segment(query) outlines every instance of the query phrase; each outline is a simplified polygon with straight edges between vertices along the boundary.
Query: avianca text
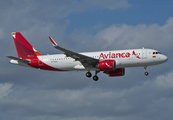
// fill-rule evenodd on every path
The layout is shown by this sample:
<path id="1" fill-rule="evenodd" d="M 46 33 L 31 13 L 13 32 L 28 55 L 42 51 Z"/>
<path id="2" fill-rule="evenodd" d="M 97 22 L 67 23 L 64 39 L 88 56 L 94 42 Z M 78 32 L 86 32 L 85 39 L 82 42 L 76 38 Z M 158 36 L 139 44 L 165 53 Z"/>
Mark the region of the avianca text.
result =
<path id="1" fill-rule="evenodd" d="M 101 53 L 99 59 L 103 59 L 114 58 L 129 58 L 130 57 L 130 53 L 128 52 L 124 53 L 126 52 L 120 53 L 113 53 L 109 52 L 108 54 Z"/>

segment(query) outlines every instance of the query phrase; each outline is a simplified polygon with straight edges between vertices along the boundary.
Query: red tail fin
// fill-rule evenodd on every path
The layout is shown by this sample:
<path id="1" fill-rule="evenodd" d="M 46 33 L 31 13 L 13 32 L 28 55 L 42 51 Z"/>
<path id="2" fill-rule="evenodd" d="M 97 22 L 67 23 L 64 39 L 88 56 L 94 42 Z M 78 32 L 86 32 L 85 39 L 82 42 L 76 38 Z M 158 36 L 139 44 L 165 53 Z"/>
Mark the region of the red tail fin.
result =
<path id="1" fill-rule="evenodd" d="M 13 32 L 12 34 L 12 38 L 13 37 L 16 48 L 18 55 L 19 58 L 32 57 L 41 55 L 43 54 L 38 53 L 26 39 L 22 36 L 20 32 Z"/>

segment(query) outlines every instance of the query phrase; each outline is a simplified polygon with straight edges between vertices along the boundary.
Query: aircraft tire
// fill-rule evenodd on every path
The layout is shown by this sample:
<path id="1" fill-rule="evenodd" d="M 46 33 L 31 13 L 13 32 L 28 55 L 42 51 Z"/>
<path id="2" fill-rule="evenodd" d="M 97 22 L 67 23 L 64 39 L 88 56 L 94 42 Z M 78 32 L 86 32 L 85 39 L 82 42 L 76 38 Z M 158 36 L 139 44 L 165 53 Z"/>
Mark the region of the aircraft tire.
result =
<path id="1" fill-rule="evenodd" d="M 98 81 L 99 77 L 98 79 L 98 76 L 94 75 L 96 76 L 93 76 L 93 80 L 96 81 Z"/>
<path id="2" fill-rule="evenodd" d="M 90 78 L 92 75 L 90 72 L 87 72 L 86 75 L 86 77 Z"/>
<path id="3" fill-rule="evenodd" d="M 147 72 L 143 73 L 147 76 L 150 74 Z"/>

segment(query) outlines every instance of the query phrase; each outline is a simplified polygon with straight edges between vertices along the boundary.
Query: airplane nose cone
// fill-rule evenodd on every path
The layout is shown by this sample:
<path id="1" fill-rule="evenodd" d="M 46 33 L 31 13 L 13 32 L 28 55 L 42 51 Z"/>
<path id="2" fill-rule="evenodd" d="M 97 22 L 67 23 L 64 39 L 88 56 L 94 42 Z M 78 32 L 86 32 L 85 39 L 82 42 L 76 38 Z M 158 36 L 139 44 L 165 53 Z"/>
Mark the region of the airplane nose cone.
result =
<path id="1" fill-rule="evenodd" d="M 163 62 L 166 62 L 168 59 L 168 57 L 164 55 L 163 54 L 163 59 L 162 57 Z"/>

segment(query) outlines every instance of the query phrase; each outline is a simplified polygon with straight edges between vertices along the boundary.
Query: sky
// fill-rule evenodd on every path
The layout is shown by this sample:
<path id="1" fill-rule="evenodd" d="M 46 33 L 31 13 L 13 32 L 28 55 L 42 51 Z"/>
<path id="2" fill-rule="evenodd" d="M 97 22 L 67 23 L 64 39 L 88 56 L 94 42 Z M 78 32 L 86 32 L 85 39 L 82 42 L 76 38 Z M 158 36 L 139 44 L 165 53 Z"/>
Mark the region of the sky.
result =
<path id="1" fill-rule="evenodd" d="M 1 57 L 0 62 L 0 120 L 7 120 L 59 120 L 128 120 L 172 120 L 173 116 L 173 69 L 172 58 L 173 44 L 173 0 L 82 0 L 4 0 L 0 0 L 0 53 Z M 144 76 L 144 70 L 142 67 L 136 68 L 126 68 L 126 75 L 122 77 L 109 77 L 105 74 L 99 73 L 99 81 L 96 82 L 86 77 L 84 72 L 56 72 L 46 71 L 23 67 L 10 64 L 9 60 L 6 56 L 17 56 L 15 46 L 10 32 L 18 32 L 22 33 L 25 38 L 42 54 L 58 54 L 62 52 L 54 48 L 48 38 L 49 35 L 61 46 L 70 50 L 78 52 L 113 50 L 137 48 L 148 48 L 155 49 L 168 56 L 168 61 L 160 65 L 148 67 L 149 76 Z"/>

